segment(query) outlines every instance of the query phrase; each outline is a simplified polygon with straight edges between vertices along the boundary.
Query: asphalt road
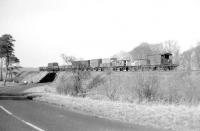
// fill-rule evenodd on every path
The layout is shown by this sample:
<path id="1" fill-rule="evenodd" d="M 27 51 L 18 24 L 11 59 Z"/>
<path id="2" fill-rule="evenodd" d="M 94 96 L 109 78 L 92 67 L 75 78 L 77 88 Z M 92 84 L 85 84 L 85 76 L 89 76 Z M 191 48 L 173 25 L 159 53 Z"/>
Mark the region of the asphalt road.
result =
<path id="1" fill-rule="evenodd" d="M 67 110 L 56 106 L 45 103 L 38 102 L 25 99 L 18 99 L 15 97 L 11 96 L 9 96 L 13 99 L 3 99 L 3 96 L 0 96 L 0 131 L 165 131 L 167 130 L 156 129 L 151 127 L 135 125 L 126 123 L 124 123 L 117 121 L 113 121 L 88 115 L 78 113 L 70 111 Z"/>

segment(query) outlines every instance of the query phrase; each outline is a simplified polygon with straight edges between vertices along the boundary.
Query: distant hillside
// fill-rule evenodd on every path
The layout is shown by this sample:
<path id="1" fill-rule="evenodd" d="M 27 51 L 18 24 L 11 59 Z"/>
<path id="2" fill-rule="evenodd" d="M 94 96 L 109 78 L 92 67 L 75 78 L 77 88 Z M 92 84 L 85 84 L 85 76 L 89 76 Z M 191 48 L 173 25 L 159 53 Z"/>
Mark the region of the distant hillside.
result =
<path id="1" fill-rule="evenodd" d="M 151 45 L 147 43 L 143 43 L 141 44 L 130 51 L 129 54 L 131 55 L 132 59 L 139 59 L 146 58 L 146 56 L 152 54 L 153 52 L 150 46 Z"/>
<path id="2" fill-rule="evenodd" d="M 168 41 L 164 43 L 154 44 L 145 43 L 145 42 L 132 49 L 129 53 L 129 55 L 130 53 L 133 59 L 137 59 L 146 58 L 147 55 L 157 54 L 167 52 L 171 52 L 169 53 L 175 54 L 178 50 L 179 52 L 179 48 L 175 45 L 177 44 L 172 42 L 174 41 Z"/>
<path id="3" fill-rule="evenodd" d="M 136 47 L 132 49 L 132 50 L 128 52 L 122 51 L 119 52 L 112 56 L 119 59 L 133 59 L 131 60 L 138 59 L 142 59 L 146 58 L 147 55 L 149 55 L 161 53 L 166 51 L 164 49 L 166 48 L 161 44 L 150 44 L 143 42 L 145 43 L 142 43 Z"/>

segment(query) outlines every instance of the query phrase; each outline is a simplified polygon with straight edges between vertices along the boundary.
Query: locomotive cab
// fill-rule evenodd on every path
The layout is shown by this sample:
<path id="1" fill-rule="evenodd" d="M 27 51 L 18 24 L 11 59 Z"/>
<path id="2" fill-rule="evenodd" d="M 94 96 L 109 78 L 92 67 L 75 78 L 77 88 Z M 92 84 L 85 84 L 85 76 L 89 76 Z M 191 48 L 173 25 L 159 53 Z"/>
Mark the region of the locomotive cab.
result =
<path id="1" fill-rule="evenodd" d="M 165 54 L 161 54 L 161 64 L 164 65 L 171 65 L 172 63 L 172 54 L 170 53 L 163 53 Z"/>

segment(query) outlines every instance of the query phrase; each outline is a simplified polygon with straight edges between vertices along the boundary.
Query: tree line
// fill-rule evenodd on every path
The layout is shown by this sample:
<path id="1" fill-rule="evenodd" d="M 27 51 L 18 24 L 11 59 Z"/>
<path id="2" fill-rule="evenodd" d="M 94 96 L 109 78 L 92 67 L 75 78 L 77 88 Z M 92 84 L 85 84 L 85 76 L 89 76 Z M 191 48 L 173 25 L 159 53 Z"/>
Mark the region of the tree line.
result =
<path id="1" fill-rule="evenodd" d="M 172 53 L 173 57 L 173 63 L 178 64 L 178 69 L 183 70 L 200 70 L 200 43 L 197 43 L 197 46 L 187 50 L 181 53 L 180 50 L 180 48 L 177 42 L 172 40 L 168 40 L 163 43 L 153 44 L 145 43 L 147 42 L 142 43 L 129 52 L 127 52 L 130 56 L 132 59 L 145 58 L 145 56 L 153 54 L 155 54 L 167 52 Z"/>
<path id="2" fill-rule="evenodd" d="M 14 70 L 18 68 L 17 66 L 13 66 L 13 64 L 19 63 L 20 61 L 15 55 L 14 45 L 15 39 L 9 34 L 5 34 L 0 37 L 0 64 L 1 62 L 0 67 L 0 81 L 3 81 L 4 79 L 4 84 L 5 86 L 8 76 L 8 74 L 11 78 L 12 80 L 12 74 Z M 3 73 L 6 72 L 5 74 L 5 78 L 3 78 Z"/>

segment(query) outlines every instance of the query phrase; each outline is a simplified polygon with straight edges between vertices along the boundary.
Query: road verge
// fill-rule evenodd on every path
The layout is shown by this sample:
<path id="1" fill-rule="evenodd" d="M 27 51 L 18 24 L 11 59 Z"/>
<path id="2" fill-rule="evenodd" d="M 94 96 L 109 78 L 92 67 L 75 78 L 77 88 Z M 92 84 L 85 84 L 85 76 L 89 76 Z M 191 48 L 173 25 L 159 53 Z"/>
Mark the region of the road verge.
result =
<path id="1" fill-rule="evenodd" d="M 33 88 L 32 87 L 31 91 L 36 93 L 31 94 L 35 96 L 39 95 L 39 97 L 35 97 L 34 100 L 48 103 L 56 105 L 65 108 L 69 110 L 85 113 L 89 114 L 94 116 L 123 121 L 123 122 L 127 122 L 141 125 L 157 127 L 158 128 L 162 128 L 180 131 L 198 131 L 200 128 L 200 106 L 195 106 L 171 105 L 165 105 L 157 103 L 153 104 L 146 104 L 148 103 L 139 104 L 135 103 L 115 102 L 107 100 L 95 100 L 90 98 L 86 98 L 67 96 L 57 94 L 50 92 L 50 86 Z M 41 90 L 41 92 L 38 91 Z"/>

